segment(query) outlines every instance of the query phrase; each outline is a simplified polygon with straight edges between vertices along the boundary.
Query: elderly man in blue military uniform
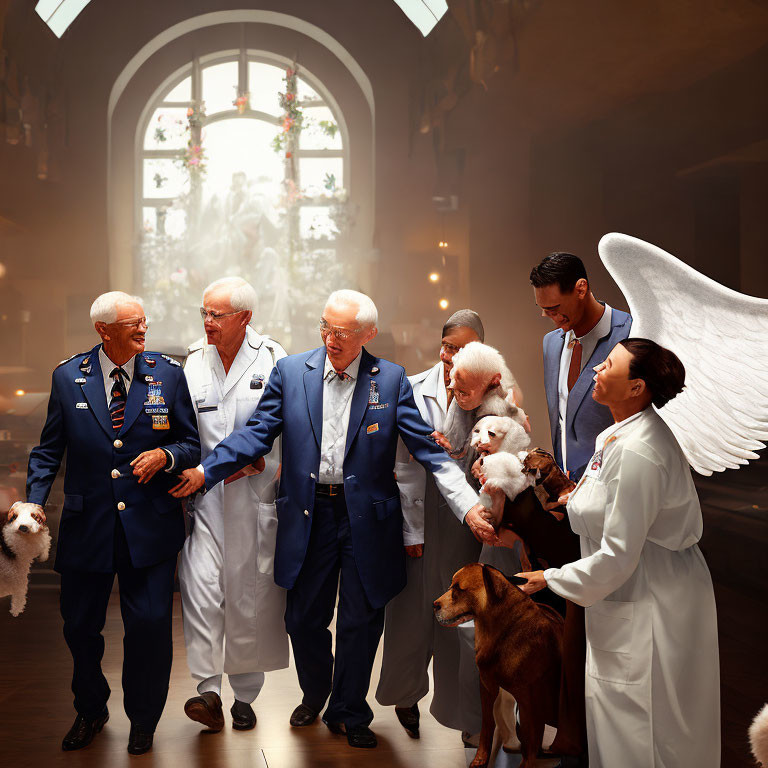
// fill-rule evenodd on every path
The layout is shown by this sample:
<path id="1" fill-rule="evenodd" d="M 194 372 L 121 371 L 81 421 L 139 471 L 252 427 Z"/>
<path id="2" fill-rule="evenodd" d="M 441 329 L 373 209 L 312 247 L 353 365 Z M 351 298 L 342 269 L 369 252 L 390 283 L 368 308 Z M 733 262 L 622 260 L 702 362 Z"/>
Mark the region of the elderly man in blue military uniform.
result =
<path id="1" fill-rule="evenodd" d="M 167 696 L 172 656 L 172 597 L 176 559 L 185 537 L 181 504 L 166 493 L 175 482 L 174 473 L 199 464 L 200 446 L 193 407 L 181 366 L 170 358 L 144 351 L 147 322 L 141 303 L 123 292 L 110 292 L 95 299 L 90 316 L 103 343 L 60 364 L 54 371 L 47 417 L 39 445 L 30 454 L 27 484 L 27 501 L 44 507 L 65 452 L 67 457 L 64 485 L 65 497 L 59 532 L 55 569 L 61 574 L 61 605 L 65 638 L 75 661 L 72 687 L 77 718 L 61 744 L 65 751 L 86 747 L 108 719 L 107 700 L 111 691 L 100 667 L 105 645 L 102 632 L 115 573 L 119 580 L 121 609 L 125 629 L 123 675 L 124 706 L 131 723 L 128 750 L 133 755 L 148 751 Z"/>

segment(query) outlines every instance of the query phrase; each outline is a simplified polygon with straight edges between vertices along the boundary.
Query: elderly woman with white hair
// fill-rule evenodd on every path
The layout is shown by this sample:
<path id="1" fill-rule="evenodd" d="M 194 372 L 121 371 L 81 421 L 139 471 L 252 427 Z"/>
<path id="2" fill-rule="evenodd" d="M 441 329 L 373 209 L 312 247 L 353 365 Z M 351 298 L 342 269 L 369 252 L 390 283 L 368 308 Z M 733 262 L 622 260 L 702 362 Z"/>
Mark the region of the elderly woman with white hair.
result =
<path id="1" fill-rule="evenodd" d="M 285 591 L 276 585 L 272 575 L 277 524 L 275 505 L 281 453 L 277 443 L 255 468 L 246 468 L 247 478 L 234 483 L 220 484 L 194 502 L 194 525 L 183 549 L 179 569 L 187 660 L 193 678 L 198 681 L 196 694 L 185 703 L 186 715 L 216 732 L 223 728 L 222 677 L 226 673 L 235 698 L 230 711 L 235 730 L 253 729 L 257 718 L 251 706 L 265 682 L 265 672 L 288 667 L 288 641 L 284 625 Z M 204 291 L 200 310 L 205 336 L 190 346 L 184 369 L 196 412 L 203 459 L 232 431 L 243 426 L 257 407 L 276 362 L 286 355 L 279 343 L 257 332 L 250 324 L 257 299 L 253 287 L 240 277 L 227 277 L 213 282 Z"/>

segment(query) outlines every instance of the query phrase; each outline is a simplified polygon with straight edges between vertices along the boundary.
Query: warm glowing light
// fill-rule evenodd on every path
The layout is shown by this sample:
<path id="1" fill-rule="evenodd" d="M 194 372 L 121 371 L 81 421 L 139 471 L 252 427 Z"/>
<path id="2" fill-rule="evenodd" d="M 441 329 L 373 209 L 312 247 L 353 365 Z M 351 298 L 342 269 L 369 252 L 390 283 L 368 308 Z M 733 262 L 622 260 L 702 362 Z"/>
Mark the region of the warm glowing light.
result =
<path id="1" fill-rule="evenodd" d="M 448 300 L 444 298 L 439 301 L 439 307 L 444 310 L 448 308 L 449 304 Z"/>
<path id="2" fill-rule="evenodd" d="M 440 242 L 439 240 L 438 246 L 439 248 L 444 249 L 448 247 L 448 245 L 447 241 L 445 241 L 441 240 Z"/>
<path id="3" fill-rule="evenodd" d="M 433 272 L 429 274 L 428 278 L 430 282 L 434 283 L 438 282 L 440 277 L 439 273 L 435 272 Z"/>
<path id="4" fill-rule="evenodd" d="M 17 389 L 15 392 L 15 395 L 18 396 L 23 396 L 26 394 L 25 390 L 21 389 Z"/>

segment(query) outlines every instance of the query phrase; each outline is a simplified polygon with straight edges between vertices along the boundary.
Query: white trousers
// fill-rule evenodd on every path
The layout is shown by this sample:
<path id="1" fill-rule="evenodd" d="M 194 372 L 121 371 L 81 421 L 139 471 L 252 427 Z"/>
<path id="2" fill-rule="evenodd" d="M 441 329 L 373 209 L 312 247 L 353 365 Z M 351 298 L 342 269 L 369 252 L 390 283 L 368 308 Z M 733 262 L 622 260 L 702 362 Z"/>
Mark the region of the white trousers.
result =
<path id="1" fill-rule="evenodd" d="M 260 672 L 227 675 L 229 682 L 234 692 L 236 700 L 246 703 L 252 703 L 258 696 L 265 682 L 265 672 Z M 207 678 L 199 683 L 197 687 L 198 693 L 214 692 L 221 697 L 222 675 L 218 674 Z"/>
<path id="2" fill-rule="evenodd" d="M 245 546 L 242 540 L 253 533 L 244 529 L 235 545 L 226 547 L 227 538 L 224 517 L 230 511 L 217 509 L 213 507 L 196 510 L 194 529 L 184 545 L 179 566 L 179 577 L 182 600 L 184 634 L 188 664 L 192 677 L 198 681 L 198 692 L 213 691 L 220 694 L 223 674 L 227 674 L 237 700 L 249 703 L 256 698 L 264 683 L 264 672 L 288 666 L 287 637 L 284 626 L 284 592 L 275 585 L 271 575 L 259 573 L 256 566 L 255 537 L 251 548 Z"/>

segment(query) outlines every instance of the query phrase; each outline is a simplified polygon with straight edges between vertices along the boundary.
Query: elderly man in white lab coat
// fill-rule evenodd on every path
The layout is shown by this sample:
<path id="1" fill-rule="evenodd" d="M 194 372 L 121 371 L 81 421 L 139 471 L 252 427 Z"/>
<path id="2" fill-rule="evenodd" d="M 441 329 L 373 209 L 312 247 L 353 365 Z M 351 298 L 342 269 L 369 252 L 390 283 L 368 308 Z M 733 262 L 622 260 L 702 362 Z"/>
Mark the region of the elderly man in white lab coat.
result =
<path id="1" fill-rule="evenodd" d="M 438 490 L 433 479 L 418 462 L 411 460 L 404 445 L 400 441 L 395 469 L 404 518 L 404 541 L 409 557 L 407 563 L 407 586 L 388 605 L 386 611 L 382 669 L 376 697 L 380 704 L 394 705 L 397 717 L 410 736 L 419 738 L 419 702 L 429 691 L 428 665 L 433 662 L 434 693 L 430 711 L 442 725 L 462 731 L 465 740 L 479 732 L 481 722 L 479 677 L 474 658 L 473 630 L 441 628 L 434 618 L 432 602 L 450 585 L 453 574 L 464 565 L 477 560 L 481 546 L 466 527 L 458 522 Z M 449 401 L 448 383 L 454 354 L 468 342 L 483 340 L 484 332 L 480 317 L 471 310 L 459 310 L 450 317 L 443 328 L 439 362 L 425 372 L 409 377 L 417 406 L 423 418 L 436 430 L 442 432 Z"/>
<path id="2" fill-rule="evenodd" d="M 257 719 L 251 705 L 263 686 L 266 671 L 288 667 L 288 644 L 284 621 L 285 591 L 274 583 L 272 571 L 277 525 L 274 501 L 280 466 L 280 449 L 277 441 L 270 454 L 194 500 L 193 529 L 183 548 L 179 570 L 187 660 L 199 694 L 185 702 L 185 714 L 215 731 L 224 727 L 221 696 L 222 676 L 227 673 L 235 698 L 231 713 L 235 730 L 253 729 Z M 222 439 L 244 425 L 257 406 L 276 361 L 286 355 L 281 345 L 257 333 L 249 324 L 256 299 L 254 289 L 242 278 L 232 277 L 215 281 L 204 292 L 201 310 L 206 336 L 191 346 L 184 368 L 197 419 L 203 459 Z"/>

